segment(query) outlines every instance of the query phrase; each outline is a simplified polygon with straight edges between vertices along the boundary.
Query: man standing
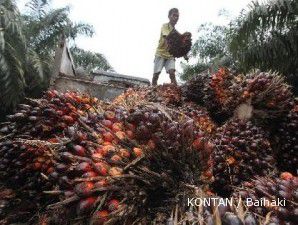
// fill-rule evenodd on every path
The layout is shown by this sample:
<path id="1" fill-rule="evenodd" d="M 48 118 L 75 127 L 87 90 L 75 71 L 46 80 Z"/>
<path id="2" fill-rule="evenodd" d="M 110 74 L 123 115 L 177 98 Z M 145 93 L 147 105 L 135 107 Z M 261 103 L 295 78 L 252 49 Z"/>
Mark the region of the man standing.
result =
<path id="1" fill-rule="evenodd" d="M 155 54 L 154 65 L 154 72 L 152 80 L 152 85 L 156 87 L 159 76 L 164 66 L 166 71 L 169 75 L 171 80 L 171 83 L 177 85 L 177 83 L 175 75 L 175 58 L 169 53 L 166 38 L 174 28 L 179 18 L 179 12 L 177 8 L 173 8 L 171 9 L 170 9 L 168 14 L 169 22 L 165 24 L 162 25 L 160 37 L 157 49 Z"/>

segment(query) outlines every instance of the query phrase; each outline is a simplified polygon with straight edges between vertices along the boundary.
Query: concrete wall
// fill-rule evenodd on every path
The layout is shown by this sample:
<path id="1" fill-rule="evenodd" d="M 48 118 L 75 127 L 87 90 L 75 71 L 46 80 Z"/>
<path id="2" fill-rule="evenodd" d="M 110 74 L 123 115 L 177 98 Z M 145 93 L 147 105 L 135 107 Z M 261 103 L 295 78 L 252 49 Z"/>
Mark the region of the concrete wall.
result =
<path id="1" fill-rule="evenodd" d="M 62 92 L 64 92 L 68 90 L 77 91 L 84 93 L 90 94 L 90 95 L 102 100 L 111 100 L 116 97 L 122 93 L 126 90 L 126 88 L 115 86 L 102 84 L 98 84 L 93 82 L 80 79 L 76 79 L 72 77 L 61 76 L 57 78 L 56 79 L 53 88 Z"/>
<path id="2" fill-rule="evenodd" d="M 93 81 L 97 83 L 117 84 L 123 86 L 127 87 L 137 85 L 150 85 L 150 81 L 147 79 L 125 75 L 121 74 L 108 72 L 104 71 L 95 71 L 90 75 L 93 77 Z"/>

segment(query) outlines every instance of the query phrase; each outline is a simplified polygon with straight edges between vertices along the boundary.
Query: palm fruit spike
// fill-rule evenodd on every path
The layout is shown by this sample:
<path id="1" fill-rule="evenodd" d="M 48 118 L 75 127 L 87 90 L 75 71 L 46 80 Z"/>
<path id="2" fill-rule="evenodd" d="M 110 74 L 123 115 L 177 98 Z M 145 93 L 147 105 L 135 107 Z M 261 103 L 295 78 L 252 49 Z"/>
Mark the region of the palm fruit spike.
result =
<path id="1" fill-rule="evenodd" d="M 218 129 L 214 139 L 216 147 L 214 154 L 214 168 L 213 172 L 215 177 L 214 188 L 220 194 L 224 195 L 229 194 L 232 190 L 232 186 L 238 185 L 242 182 L 250 179 L 256 175 L 267 175 L 274 172 L 275 166 L 274 168 L 275 162 L 273 156 L 273 152 L 266 133 L 260 128 L 256 126 L 250 121 L 245 122 L 240 120 L 231 120 Z"/>
<path id="2" fill-rule="evenodd" d="M 208 90 L 206 85 L 210 82 L 210 78 L 208 74 L 209 73 L 202 73 L 195 76 L 188 81 L 184 84 L 182 86 L 182 94 L 183 96 L 186 100 L 195 102 L 196 104 L 203 105 L 204 103 L 203 99 L 206 94 L 206 90 L 207 92 Z"/>

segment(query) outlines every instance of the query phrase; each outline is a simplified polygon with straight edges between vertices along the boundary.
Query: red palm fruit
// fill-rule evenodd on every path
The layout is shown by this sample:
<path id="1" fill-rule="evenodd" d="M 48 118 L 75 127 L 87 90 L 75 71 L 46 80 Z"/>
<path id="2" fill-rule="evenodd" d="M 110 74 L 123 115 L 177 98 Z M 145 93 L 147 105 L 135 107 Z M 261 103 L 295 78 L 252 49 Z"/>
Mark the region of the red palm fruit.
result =
<path id="1" fill-rule="evenodd" d="M 56 138 L 51 138 L 47 140 L 48 142 L 55 143 L 59 143 L 59 140 Z"/>
<path id="2" fill-rule="evenodd" d="M 156 148 L 156 146 L 155 142 L 151 139 L 150 139 L 147 144 L 148 147 L 150 147 L 148 148 L 152 150 Z"/>
<path id="3" fill-rule="evenodd" d="M 122 131 L 123 130 L 123 126 L 122 123 L 120 123 L 116 122 L 118 123 L 113 123 L 112 128 L 113 131 L 115 132 Z"/>
<path id="4" fill-rule="evenodd" d="M 193 143 L 192 145 L 194 149 L 198 150 L 202 150 L 202 149 L 204 146 L 204 142 L 202 138 L 197 138 Z"/>
<path id="5" fill-rule="evenodd" d="M 54 172 L 54 168 L 53 167 L 49 167 L 46 172 L 47 175 L 52 174 L 50 173 Z"/>
<path id="6" fill-rule="evenodd" d="M 85 111 L 81 110 L 77 110 L 77 113 L 82 116 L 84 116 L 86 114 Z"/>
<path id="7" fill-rule="evenodd" d="M 119 207 L 120 202 L 118 200 L 114 199 L 110 200 L 108 203 L 108 207 L 109 211 L 114 211 L 118 209 Z"/>
<path id="8" fill-rule="evenodd" d="M 119 153 L 122 158 L 124 158 L 128 159 L 130 157 L 130 153 L 129 150 L 123 148 L 119 150 Z"/>
<path id="9" fill-rule="evenodd" d="M 116 163 L 121 161 L 123 159 L 118 155 L 116 154 L 111 157 L 112 162 Z"/>
<path id="10" fill-rule="evenodd" d="M 138 157 L 142 156 L 143 154 L 143 150 L 140 148 L 138 148 L 134 147 L 133 150 L 135 156 Z"/>
<path id="11" fill-rule="evenodd" d="M 86 172 L 92 171 L 92 167 L 91 164 L 90 164 L 87 162 L 82 162 L 76 166 L 76 170 L 83 173 Z"/>
<path id="12" fill-rule="evenodd" d="M 102 153 L 102 149 L 103 147 L 104 146 L 100 145 L 95 149 L 95 153 L 100 153 L 101 154 Z"/>
<path id="13" fill-rule="evenodd" d="M 112 145 L 112 143 L 110 142 L 104 141 L 102 144 L 103 146 Z"/>
<path id="14" fill-rule="evenodd" d="M 96 169 L 95 167 L 96 171 L 97 171 L 99 172 L 101 176 L 107 176 L 108 174 L 109 167 L 107 163 L 101 162 L 97 162 L 99 163 L 95 163 Z"/>
<path id="15" fill-rule="evenodd" d="M 87 134 L 84 133 L 80 131 L 78 131 L 76 135 L 79 142 L 80 140 L 80 142 L 83 141 L 84 141 L 88 139 Z"/>
<path id="16" fill-rule="evenodd" d="M 129 139 L 133 139 L 135 136 L 133 132 L 134 131 L 128 130 L 127 129 L 126 134 L 128 138 Z"/>
<path id="17" fill-rule="evenodd" d="M 107 187 L 106 186 L 108 185 L 108 181 L 106 179 L 102 179 L 98 181 L 94 184 L 95 188 Z"/>
<path id="18" fill-rule="evenodd" d="M 103 146 L 101 153 L 103 156 L 107 156 L 106 155 L 116 151 L 116 150 L 114 146 L 110 144 L 111 145 L 107 145 Z"/>
<path id="19" fill-rule="evenodd" d="M 94 187 L 94 183 L 93 182 L 89 182 L 85 181 L 87 182 L 82 182 L 76 185 L 75 185 L 74 189 L 75 193 L 79 196 L 90 196 L 92 193 L 92 191 Z"/>
<path id="20" fill-rule="evenodd" d="M 86 156 L 86 150 L 83 146 L 79 145 L 74 145 L 73 148 L 74 153 L 79 156 L 83 156 L 82 157 Z"/>
<path id="21" fill-rule="evenodd" d="M 108 142 L 112 142 L 114 138 L 115 137 L 111 134 L 113 133 L 108 132 L 104 132 L 103 135 L 103 140 Z"/>
<path id="22" fill-rule="evenodd" d="M 64 115 L 64 111 L 61 110 L 57 110 L 56 113 L 58 116 L 63 116 Z"/>
<path id="23" fill-rule="evenodd" d="M 113 121 L 117 118 L 115 118 L 115 113 L 112 111 L 107 110 L 106 112 L 105 110 L 104 117 L 107 119 Z"/>
<path id="24" fill-rule="evenodd" d="M 70 103 L 68 102 L 64 104 L 72 111 L 76 111 L 76 107 L 75 107 Z"/>
<path id="25" fill-rule="evenodd" d="M 288 172 L 283 172 L 282 174 L 281 172 L 280 178 L 284 180 L 289 180 L 293 179 L 294 176 L 290 173 Z"/>
<path id="26" fill-rule="evenodd" d="M 69 100 L 73 100 L 73 98 L 71 94 L 69 93 L 65 93 L 63 94 L 64 98 L 65 98 Z"/>
<path id="27" fill-rule="evenodd" d="M 85 173 L 82 175 L 82 178 L 90 178 L 98 176 L 99 175 L 95 172 L 93 171 L 89 171 Z"/>
<path id="28" fill-rule="evenodd" d="M 46 92 L 46 96 L 50 99 L 55 97 L 56 96 L 55 93 L 54 94 L 52 90 L 50 90 Z"/>
<path id="29" fill-rule="evenodd" d="M 206 150 L 210 153 L 212 152 L 214 148 L 214 144 L 208 141 L 205 145 Z"/>
<path id="30" fill-rule="evenodd" d="M 126 137 L 126 136 L 125 132 L 121 131 L 117 131 L 115 134 L 120 140 L 124 140 Z"/>
<path id="31" fill-rule="evenodd" d="M 38 162 L 35 162 L 34 164 L 33 162 L 32 169 L 37 171 L 41 169 L 42 164 Z"/>
<path id="32" fill-rule="evenodd" d="M 110 167 L 109 174 L 109 175 L 115 177 L 113 176 L 118 176 L 122 175 L 123 170 L 121 168 L 117 167 L 112 167 L 111 169 Z"/>
<path id="33" fill-rule="evenodd" d="M 104 156 L 100 153 L 96 153 L 92 154 L 92 159 L 96 161 L 100 161 L 103 157 Z"/>
<path id="34" fill-rule="evenodd" d="M 102 225 L 106 222 L 108 221 L 109 212 L 106 210 L 100 210 L 102 211 L 98 211 L 94 213 L 93 218 L 93 225 Z"/>
<path id="35" fill-rule="evenodd" d="M 112 129 L 112 125 L 113 125 L 112 121 L 104 119 L 104 120 L 101 121 L 102 125 L 103 125 L 111 129 Z"/>
<path id="36" fill-rule="evenodd" d="M 134 132 L 136 128 L 136 126 L 135 125 L 130 123 L 126 123 L 126 128 L 131 131 Z"/>
<path id="37" fill-rule="evenodd" d="M 78 203 L 76 212 L 77 212 L 78 215 L 82 215 L 87 213 L 91 211 L 93 207 L 96 200 L 96 198 L 94 197 L 89 197 L 85 199 L 83 199 Z"/>
<path id="38" fill-rule="evenodd" d="M 74 122 L 74 121 L 73 117 L 67 115 L 63 115 L 65 116 L 62 116 L 62 120 L 68 124 L 73 124 Z"/>

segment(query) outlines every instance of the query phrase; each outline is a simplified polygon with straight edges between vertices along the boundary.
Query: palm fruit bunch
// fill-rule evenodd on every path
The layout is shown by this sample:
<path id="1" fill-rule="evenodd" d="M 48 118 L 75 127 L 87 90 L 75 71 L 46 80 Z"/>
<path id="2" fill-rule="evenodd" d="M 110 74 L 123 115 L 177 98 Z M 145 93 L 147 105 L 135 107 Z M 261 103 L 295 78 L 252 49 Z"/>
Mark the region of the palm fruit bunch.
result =
<path id="1" fill-rule="evenodd" d="M 218 71 L 210 76 L 208 73 L 203 73 L 198 75 L 194 77 L 190 80 L 185 83 L 182 88 L 183 97 L 207 108 L 210 115 L 216 122 L 221 123 L 225 121 L 232 116 L 236 108 L 243 100 L 241 97 L 242 90 L 245 83 L 245 79 L 243 75 L 239 74 L 237 76 L 228 69 L 226 68 L 220 68 Z"/>
<path id="2" fill-rule="evenodd" d="M 169 52 L 173 57 L 177 58 L 185 56 L 190 50 L 192 45 L 192 41 L 191 36 L 192 36 L 190 32 L 186 32 L 182 34 L 181 34 L 176 30 L 174 28 L 166 38 Z"/>
<path id="3" fill-rule="evenodd" d="M 209 112 L 213 117 L 216 120 L 220 122 L 224 121 L 232 116 L 235 109 L 241 102 L 241 92 L 244 80 L 242 75 L 237 76 L 228 69 L 226 68 L 220 68 L 216 73 L 212 74 L 210 82 L 207 85 L 207 90 L 203 101 Z"/>
<path id="4" fill-rule="evenodd" d="M 80 95 L 74 92 L 59 93 L 54 90 L 46 91 L 44 98 L 37 100 L 27 99 L 28 104 L 19 104 L 17 113 L 7 116 L 8 122 L 0 123 L 0 133 L 3 135 L 9 135 L 10 137 L 21 136 L 29 137 L 30 136 L 35 138 L 44 139 L 54 138 L 69 126 L 75 123 L 80 115 L 90 112 L 94 112 L 94 106 L 99 101 L 95 98 L 91 98 L 85 95 Z"/>
<path id="5" fill-rule="evenodd" d="M 201 171 L 206 181 L 212 179 L 212 173 L 210 169 L 212 165 L 210 158 L 214 147 L 208 139 L 208 136 L 200 128 L 206 125 L 199 126 L 199 119 L 195 120 L 182 112 L 178 111 L 174 111 L 170 108 L 166 108 L 161 106 L 153 107 L 149 105 L 144 106 L 139 106 L 130 111 L 130 115 L 127 120 L 135 129 L 135 138 L 142 147 L 154 150 L 167 148 L 167 152 L 172 149 L 183 148 L 190 146 L 199 152 Z M 180 127 L 179 123 L 184 123 L 184 127 Z M 192 140 L 188 144 L 187 140 Z"/>
<path id="6" fill-rule="evenodd" d="M 16 187 L 20 187 L 24 190 L 46 189 L 52 187 L 50 182 L 40 174 L 48 175 L 52 172 L 53 168 L 53 159 L 51 151 L 43 142 L 39 141 L 16 140 L 14 141 L 7 141 L 0 143 L 1 167 L 1 181 L 4 181 L 11 186 Z"/>
<path id="7" fill-rule="evenodd" d="M 52 143 L 36 140 L 28 140 L 17 139 L 13 140 L 7 140 L 0 143 L 0 166 L 1 164 L 0 173 L 0 186 L 7 190 L 12 190 L 13 195 L 7 194 L 6 197 L 10 196 L 9 199 L 4 199 L 3 214 L 0 213 L 0 224 L 11 224 L 15 222 L 24 222 L 31 218 L 32 218 L 32 212 L 37 211 L 46 202 L 50 202 L 56 200 L 55 198 L 48 198 L 42 194 L 42 191 L 53 188 L 53 183 L 49 181 L 48 176 L 53 170 L 54 161 L 52 152 L 50 148 L 47 144 L 52 144 Z"/>
<path id="8" fill-rule="evenodd" d="M 160 103 L 167 106 L 174 106 L 181 105 L 182 103 L 182 96 L 180 87 L 177 86 L 172 84 L 162 84 L 164 85 L 159 85 L 155 87 L 149 86 L 151 87 L 145 87 L 133 89 L 129 89 L 125 91 L 125 92 L 114 99 L 113 102 L 114 105 L 121 105 L 127 108 L 131 108 L 137 105 L 138 104 L 142 104 L 146 102 L 151 102 Z"/>
<path id="9" fill-rule="evenodd" d="M 277 119 L 282 117 L 286 115 L 293 106 L 293 95 L 289 86 L 284 80 L 282 76 L 275 73 L 267 72 L 254 71 L 246 76 L 245 87 L 241 97 L 244 99 L 250 99 L 251 104 L 254 108 L 254 115 L 256 118 L 267 119 Z"/>
<path id="10" fill-rule="evenodd" d="M 144 87 L 146 88 L 134 89 L 130 88 L 124 91 L 125 92 L 121 94 L 114 99 L 112 103 L 114 104 L 112 105 L 118 105 L 122 106 L 126 108 L 131 108 L 135 107 L 137 104 L 141 104 L 145 102 L 146 102 L 145 97 L 147 93 L 148 88 Z"/>
<path id="11" fill-rule="evenodd" d="M 276 144 L 277 148 L 276 153 L 278 166 L 280 171 L 288 171 L 294 174 L 298 174 L 297 168 L 298 162 L 298 105 L 296 104 L 291 110 L 288 115 L 283 118 L 282 119 L 277 131 L 276 138 Z"/>
<path id="12" fill-rule="evenodd" d="M 268 134 L 262 129 L 254 124 L 250 121 L 243 121 L 236 119 L 230 121 L 218 128 L 214 138 L 215 149 L 213 158 L 214 160 L 214 165 L 213 172 L 215 179 L 214 188 L 219 194 L 224 196 L 232 192 L 232 186 L 237 186 L 242 182 L 250 179 L 256 175 L 267 175 L 274 172 L 275 166 L 275 162 L 272 149 L 268 138 Z"/>
<path id="13" fill-rule="evenodd" d="M 216 128 L 216 124 L 214 123 L 210 117 L 208 112 L 207 109 L 198 105 L 193 102 L 185 102 L 183 105 L 177 108 L 177 111 L 181 112 L 181 116 L 186 116 L 194 120 L 194 124 L 198 130 L 202 131 L 203 133 L 207 135 L 211 135 L 215 132 Z"/>
<path id="14" fill-rule="evenodd" d="M 263 217 L 270 215 L 269 220 L 267 224 L 273 225 L 284 224 L 293 225 L 298 223 L 298 177 L 293 175 L 288 172 L 283 172 L 279 178 L 257 177 L 253 180 L 249 182 L 244 182 L 242 187 L 237 189 L 233 194 L 234 197 L 238 197 L 242 198 L 247 205 L 248 209 L 259 215 Z"/>
<path id="15" fill-rule="evenodd" d="M 181 88 L 182 92 L 182 96 L 188 101 L 192 101 L 200 105 L 204 105 L 204 101 L 203 100 L 205 95 L 208 90 L 206 86 L 210 81 L 210 77 L 208 73 L 201 73 L 193 77 L 188 81 L 184 84 L 183 84 Z"/>
<path id="16" fill-rule="evenodd" d="M 150 91 L 148 91 L 145 97 L 147 101 L 152 102 L 156 102 L 161 103 L 167 106 L 175 106 L 180 105 L 182 104 L 182 100 L 181 89 L 179 86 L 171 84 L 164 84 L 156 87 L 152 87 L 151 86 Z"/>
<path id="17" fill-rule="evenodd" d="M 207 163 L 214 146 L 202 134 L 197 132 L 192 120 L 186 119 L 175 120 L 175 115 L 171 115 L 171 110 L 160 109 L 150 105 L 138 105 L 127 112 L 121 108 L 119 109 L 112 106 L 97 116 L 88 116 L 84 119 L 80 118 L 80 124 L 94 136 L 87 139 L 73 138 L 71 144 L 67 144 L 59 150 L 53 172 L 49 176 L 52 182 L 58 184 L 54 190 L 45 192 L 50 195 L 59 195 L 61 201 L 47 206 L 54 212 L 60 211 L 68 214 L 68 219 L 74 219 L 78 217 L 84 217 L 88 220 L 91 215 L 91 224 L 101 224 L 105 222 L 113 223 L 130 224 L 137 220 L 149 222 L 160 211 L 168 211 L 170 206 L 175 202 L 175 197 L 179 188 L 183 191 L 187 185 L 207 185 L 210 181 L 210 167 Z M 46 220 L 58 224 L 57 217 L 49 216 Z M 72 133 L 72 137 L 79 136 Z"/>

